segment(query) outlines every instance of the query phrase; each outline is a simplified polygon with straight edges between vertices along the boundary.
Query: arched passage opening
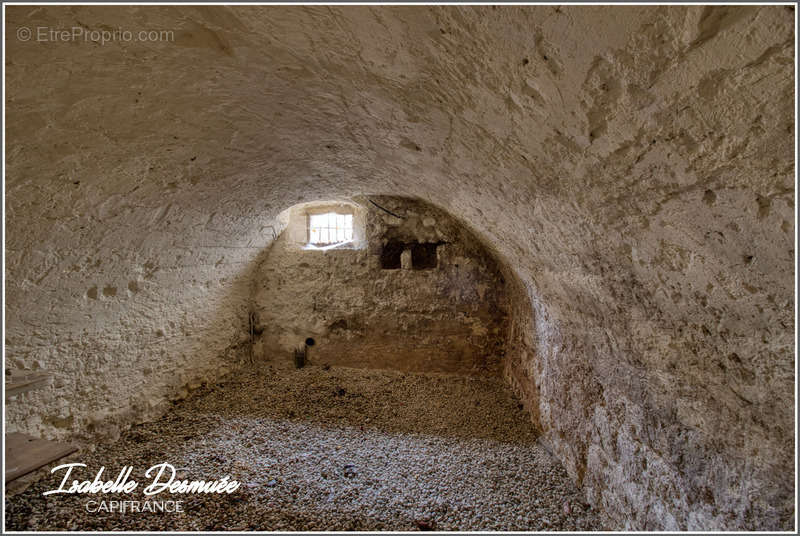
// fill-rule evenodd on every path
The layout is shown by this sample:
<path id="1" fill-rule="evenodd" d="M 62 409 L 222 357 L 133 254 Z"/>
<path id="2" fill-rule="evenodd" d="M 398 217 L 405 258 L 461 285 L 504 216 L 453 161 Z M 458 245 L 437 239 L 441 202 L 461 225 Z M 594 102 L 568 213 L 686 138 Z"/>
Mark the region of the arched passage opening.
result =
<path id="1" fill-rule="evenodd" d="M 388 196 L 371 196 L 338 201 L 304 203 L 285 210 L 278 219 L 282 231 L 269 247 L 254 275 L 253 309 L 255 316 L 254 358 L 280 366 L 292 363 L 291 352 L 310 336 L 317 342 L 308 358 L 312 363 L 418 372 L 441 372 L 472 375 L 500 375 L 509 331 L 507 282 L 496 259 L 469 230 L 444 211 L 419 200 Z M 333 226 L 322 242 L 315 235 L 319 219 L 329 218 Z M 334 240 L 336 217 L 340 224 L 352 220 L 352 236 L 339 234 L 340 242 Z"/>

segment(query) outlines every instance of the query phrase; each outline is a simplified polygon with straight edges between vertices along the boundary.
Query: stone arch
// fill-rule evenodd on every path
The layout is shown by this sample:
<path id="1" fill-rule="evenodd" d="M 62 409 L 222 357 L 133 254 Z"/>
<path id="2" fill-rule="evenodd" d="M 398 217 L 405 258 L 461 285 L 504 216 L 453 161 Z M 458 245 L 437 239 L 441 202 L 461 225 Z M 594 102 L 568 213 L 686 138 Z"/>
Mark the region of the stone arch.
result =
<path id="1" fill-rule="evenodd" d="M 268 361 L 278 360 L 307 336 L 313 336 L 318 343 L 313 351 L 318 362 L 424 372 L 443 372 L 473 374 L 501 374 L 510 330 L 507 278 L 514 275 L 471 230 L 441 208 L 415 198 L 380 195 L 361 195 L 345 201 L 352 209 L 361 228 L 357 233 L 360 244 L 357 248 L 350 243 L 322 250 L 306 245 L 305 212 L 341 206 L 342 201 L 310 201 L 285 209 L 278 218 L 281 232 L 263 254 L 254 277 L 254 309 L 260 335 L 255 354 Z M 397 265 L 387 265 L 386 256 L 397 257 Z"/>

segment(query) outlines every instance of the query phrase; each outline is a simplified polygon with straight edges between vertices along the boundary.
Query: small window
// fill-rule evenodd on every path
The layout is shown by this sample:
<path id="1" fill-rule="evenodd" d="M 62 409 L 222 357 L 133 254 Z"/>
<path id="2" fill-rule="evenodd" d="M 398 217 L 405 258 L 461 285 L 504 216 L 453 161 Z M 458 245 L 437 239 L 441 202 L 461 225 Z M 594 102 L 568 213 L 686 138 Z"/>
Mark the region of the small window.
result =
<path id="1" fill-rule="evenodd" d="M 347 242 L 353 239 L 353 214 L 343 214 L 331 212 L 322 214 L 309 214 L 309 244 L 321 246 L 337 244 Z"/>

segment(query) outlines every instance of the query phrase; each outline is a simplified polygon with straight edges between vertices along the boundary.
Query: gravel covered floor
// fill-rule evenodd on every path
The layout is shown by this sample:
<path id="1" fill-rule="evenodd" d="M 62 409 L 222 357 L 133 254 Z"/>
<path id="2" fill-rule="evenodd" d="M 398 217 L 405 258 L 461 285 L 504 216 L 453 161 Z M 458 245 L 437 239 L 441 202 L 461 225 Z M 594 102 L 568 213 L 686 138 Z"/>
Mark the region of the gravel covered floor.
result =
<path id="1" fill-rule="evenodd" d="M 135 467 L 131 477 L 141 484 L 130 495 L 40 495 L 58 486 L 63 475 L 49 475 L 22 493 L 6 498 L 6 527 L 13 530 L 600 530 L 598 515 L 587 507 L 559 463 L 537 444 L 528 416 L 500 380 L 334 368 L 309 367 L 295 371 L 267 371 L 198 390 L 158 421 L 133 427 L 116 443 L 76 457 L 88 467 L 73 477 L 92 480 L 100 466 L 106 465 L 104 480 L 114 480 L 124 464 Z M 179 469 L 179 478 L 211 480 L 229 474 L 243 484 L 231 495 L 155 495 L 150 500 L 182 499 L 185 513 L 87 513 L 86 505 L 89 500 L 145 500 L 141 490 L 151 481 L 143 473 L 150 466 L 167 461 Z"/>

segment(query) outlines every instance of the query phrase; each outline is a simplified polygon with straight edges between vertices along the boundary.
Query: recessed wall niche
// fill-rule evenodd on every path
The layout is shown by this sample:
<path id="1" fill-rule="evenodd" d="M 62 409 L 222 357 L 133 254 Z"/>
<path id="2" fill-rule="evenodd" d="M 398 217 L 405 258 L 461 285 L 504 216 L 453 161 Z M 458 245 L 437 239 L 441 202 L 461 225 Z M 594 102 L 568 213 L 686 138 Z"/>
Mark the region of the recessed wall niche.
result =
<path id="1" fill-rule="evenodd" d="M 380 256 L 381 268 L 387 270 L 401 269 L 401 258 L 402 254 L 405 249 L 405 245 L 403 243 L 395 241 L 388 241 L 382 248 Z"/>
<path id="2" fill-rule="evenodd" d="M 411 245 L 411 254 L 412 268 L 415 270 L 425 270 L 438 268 L 438 260 L 437 251 L 440 244 L 434 243 L 417 243 Z"/>

